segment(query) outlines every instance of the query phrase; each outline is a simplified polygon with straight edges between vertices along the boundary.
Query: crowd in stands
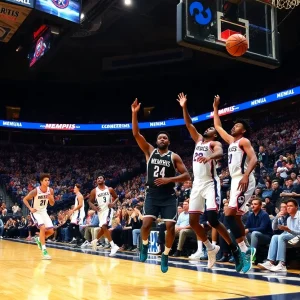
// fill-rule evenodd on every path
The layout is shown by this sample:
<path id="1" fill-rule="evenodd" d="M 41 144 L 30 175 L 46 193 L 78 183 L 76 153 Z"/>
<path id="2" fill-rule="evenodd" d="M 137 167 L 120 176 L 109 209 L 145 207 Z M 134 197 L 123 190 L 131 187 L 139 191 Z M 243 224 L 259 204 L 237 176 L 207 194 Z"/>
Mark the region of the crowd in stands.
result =
<path id="1" fill-rule="evenodd" d="M 80 228 L 82 236 L 81 247 L 88 247 L 96 235 L 98 225 L 97 214 L 88 207 L 87 200 L 90 192 L 95 186 L 95 177 L 100 173 L 106 175 L 106 184 L 115 188 L 119 201 L 116 208 L 112 228 L 112 236 L 115 242 L 121 246 L 121 250 L 137 251 L 139 243 L 139 234 L 142 223 L 142 209 L 145 196 L 145 185 L 146 181 L 144 156 L 138 147 L 112 147 L 76 148 L 43 146 L 5 145 L 0 149 L 0 176 L 6 190 L 16 202 L 12 207 L 6 208 L 4 202 L 0 207 L 0 213 L 2 217 L 0 223 L 0 237 L 17 237 L 31 239 L 37 231 L 29 216 L 22 214 L 22 199 L 27 193 L 38 185 L 39 172 L 47 172 L 51 174 L 51 186 L 54 190 L 56 203 L 49 211 L 55 227 L 55 235 L 51 237 L 51 241 L 79 244 L 72 234 L 69 212 L 74 201 L 73 188 L 76 182 L 81 184 L 85 202 L 86 217 L 84 225 Z M 258 162 L 255 172 L 257 185 L 252 203 L 249 203 L 249 210 L 244 218 L 249 243 L 253 243 L 258 250 L 257 255 L 257 262 L 262 263 L 267 257 L 265 245 L 272 244 L 274 234 L 283 233 L 278 228 L 278 220 L 286 225 L 288 215 L 286 206 L 290 198 L 296 199 L 295 206 L 299 207 L 300 201 L 300 122 L 296 119 L 266 126 L 254 132 L 251 139 L 258 158 Z M 172 256 L 186 255 L 192 258 L 205 259 L 206 255 L 202 245 L 198 243 L 197 255 L 192 253 L 197 249 L 188 242 L 196 238 L 191 229 L 181 232 L 181 227 L 189 226 L 183 216 L 188 213 L 188 201 L 191 182 L 176 185 L 177 194 L 179 202 L 178 211 L 180 215 L 177 225 L 177 236 L 179 240 L 174 246 Z M 226 155 L 224 159 L 219 161 L 217 170 L 221 180 L 222 194 L 222 205 L 220 215 L 222 220 L 223 211 L 228 204 L 230 185 L 230 178 L 226 162 Z M 188 169 L 192 174 L 192 166 L 193 142 L 179 145 L 172 144 L 170 148 L 181 155 Z M 211 237 L 213 242 L 221 244 L 219 261 L 232 261 L 225 243 L 212 232 Z M 164 248 L 164 229 L 163 224 L 159 219 L 155 225 L 160 233 L 159 237 L 160 251 Z M 262 211 L 265 217 L 259 219 L 264 227 L 256 226 L 260 230 L 252 230 L 251 219 Z M 204 216 L 200 221 L 208 230 L 212 231 Z M 99 243 L 99 248 L 107 248 L 111 246 L 104 240 Z M 285 260 L 281 266 L 285 267 Z M 281 217 L 286 217 L 283 222 Z"/>

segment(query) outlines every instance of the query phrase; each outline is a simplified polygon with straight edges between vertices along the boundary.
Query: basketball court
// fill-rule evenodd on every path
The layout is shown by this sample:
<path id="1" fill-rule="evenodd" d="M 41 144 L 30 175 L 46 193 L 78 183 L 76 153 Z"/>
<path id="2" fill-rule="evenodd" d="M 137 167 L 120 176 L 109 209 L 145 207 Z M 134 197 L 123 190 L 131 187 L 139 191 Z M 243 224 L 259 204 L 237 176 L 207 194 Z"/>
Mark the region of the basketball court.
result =
<path id="1" fill-rule="evenodd" d="M 150 255 L 146 263 L 139 263 L 138 255 L 127 252 L 119 252 L 115 258 L 108 257 L 109 251 L 104 250 L 96 252 L 79 248 L 75 249 L 61 245 L 52 244 L 48 246 L 49 252 L 52 257 L 49 261 L 41 259 L 40 252 L 35 244 L 26 241 L 0 240 L 0 246 L 1 264 L 0 299 L 19 300 L 23 299 L 34 300 L 59 299 L 125 299 L 139 300 L 154 299 L 260 299 L 282 300 L 287 299 L 300 299 L 300 277 L 298 273 L 276 274 L 255 269 L 246 275 L 236 273 L 233 266 L 229 264 L 217 264 L 211 271 L 206 268 L 206 262 L 193 262 L 183 259 L 170 259 L 170 269 L 165 275 L 160 270 L 160 260 L 158 256 Z"/>

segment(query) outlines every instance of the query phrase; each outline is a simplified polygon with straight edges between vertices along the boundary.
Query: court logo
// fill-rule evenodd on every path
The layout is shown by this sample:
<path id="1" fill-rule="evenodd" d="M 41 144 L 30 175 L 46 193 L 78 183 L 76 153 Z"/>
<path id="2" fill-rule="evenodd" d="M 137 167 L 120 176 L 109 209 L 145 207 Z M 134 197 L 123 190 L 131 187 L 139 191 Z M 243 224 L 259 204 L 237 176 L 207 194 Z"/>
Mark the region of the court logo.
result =
<path id="1" fill-rule="evenodd" d="M 197 1 L 196 1 L 192 3 L 191 4 L 189 10 L 191 16 L 194 17 L 196 22 L 201 25 L 206 25 L 210 23 L 212 19 L 212 12 L 210 8 L 209 7 L 205 9 L 204 8 L 202 3 Z"/>
<path id="2" fill-rule="evenodd" d="M 61 9 L 64 9 L 69 6 L 69 0 L 52 0 L 52 3 L 57 7 Z"/>

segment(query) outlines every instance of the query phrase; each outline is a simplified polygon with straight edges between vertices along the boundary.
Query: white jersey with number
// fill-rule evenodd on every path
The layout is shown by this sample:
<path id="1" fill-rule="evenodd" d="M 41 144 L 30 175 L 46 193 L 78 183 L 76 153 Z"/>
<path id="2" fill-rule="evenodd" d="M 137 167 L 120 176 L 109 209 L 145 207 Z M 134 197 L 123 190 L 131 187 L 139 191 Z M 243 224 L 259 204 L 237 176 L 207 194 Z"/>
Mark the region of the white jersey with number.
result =
<path id="1" fill-rule="evenodd" d="M 215 177 L 217 176 L 216 171 L 216 164 L 215 160 L 211 160 L 210 162 L 203 164 L 205 163 L 199 163 L 198 160 L 201 157 L 210 157 L 213 153 L 213 151 L 211 147 L 211 142 L 203 142 L 201 141 L 196 144 L 193 157 L 193 168 L 194 180 L 199 181 L 199 180 L 204 181 L 210 180 Z"/>
<path id="2" fill-rule="evenodd" d="M 241 176 L 244 174 L 248 167 L 249 162 L 249 158 L 240 145 L 239 145 L 242 138 L 230 144 L 228 150 L 228 164 L 230 176 L 233 177 Z"/>
<path id="3" fill-rule="evenodd" d="M 108 209 L 108 204 L 111 203 L 111 195 L 108 187 L 106 186 L 105 185 L 105 189 L 101 190 L 100 188 L 96 187 L 96 200 L 100 209 L 103 211 L 103 210 Z"/>
<path id="4" fill-rule="evenodd" d="M 37 194 L 34 198 L 32 206 L 39 212 L 48 210 L 47 209 L 48 201 L 48 195 L 50 195 L 50 189 L 48 186 L 46 192 L 42 192 L 39 186 L 36 188 Z"/>

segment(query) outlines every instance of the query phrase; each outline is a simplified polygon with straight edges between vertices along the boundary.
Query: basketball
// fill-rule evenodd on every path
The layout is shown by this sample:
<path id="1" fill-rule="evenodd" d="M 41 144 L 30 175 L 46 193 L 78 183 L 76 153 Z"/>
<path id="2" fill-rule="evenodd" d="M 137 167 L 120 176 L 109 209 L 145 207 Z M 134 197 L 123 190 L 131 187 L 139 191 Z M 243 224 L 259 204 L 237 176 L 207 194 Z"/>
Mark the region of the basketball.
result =
<path id="1" fill-rule="evenodd" d="M 230 55 L 235 56 L 241 56 L 246 52 L 248 48 L 248 44 L 247 40 L 243 35 L 239 34 L 233 34 L 235 35 L 231 35 L 226 41 L 226 49 Z"/>

